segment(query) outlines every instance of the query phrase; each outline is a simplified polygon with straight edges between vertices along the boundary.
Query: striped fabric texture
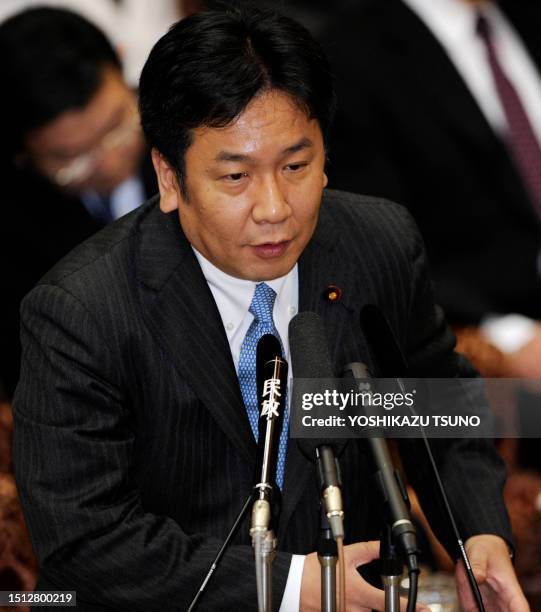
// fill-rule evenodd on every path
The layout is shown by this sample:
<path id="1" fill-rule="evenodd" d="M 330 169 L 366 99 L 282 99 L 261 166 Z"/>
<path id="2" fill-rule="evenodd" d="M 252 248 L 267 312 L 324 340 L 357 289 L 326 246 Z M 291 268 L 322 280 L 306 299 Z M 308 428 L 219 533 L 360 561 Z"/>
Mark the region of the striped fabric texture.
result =
<path id="1" fill-rule="evenodd" d="M 155 198 L 82 244 L 57 265 L 24 300 L 22 307 L 23 371 L 14 402 L 14 464 L 21 502 L 42 573 L 37 588 L 76 590 L 79 609 L 145 611 L 186 610 L 251 489 L 257 450 L 223 324 L 204 276 L 174 213 L 165 215 Z M 361 308 L 375 303 L 384 312 L 414 375 L 454 376 L 462 370 L 453 350 L 453 337 L 433 299 L 422 243 L 408 213 L 395 204 L 339 192 L 325 191 L 316 233 L 299 261 L 299 310 L 316 312 L 324 319 L 334 371 L 352 361 L 361 361 L 378 370 L 359 324 Z M 502 463 L 487 441 L 439 440 L 434 449 L 463 537 L 487 531 L 511 537 L 501 494 L 504 478 Z M 273 565 L 274 610 L 278 610 L 287 579 L 292 554 L 316 551 L 319 528 L 319 493 L 314 462 L 301 454 L 295 440 L 289 439 L 279 515 L 275 524 L 279 550 Z M 257 610 L 255 572 L 247 516 L 211 580 L 199 608 L 206 611 Z M 381 515 L 363 442 L 351 439 L 340 458 L 344 487 L 347 543 L 378 537 Z M 422 444 L 411 440 L 401 448 L 404 465 L 439 538 L 454 551 Z M 330 303 L 325 289 L 332 283 L 342 289 L 341 299 Z"/>

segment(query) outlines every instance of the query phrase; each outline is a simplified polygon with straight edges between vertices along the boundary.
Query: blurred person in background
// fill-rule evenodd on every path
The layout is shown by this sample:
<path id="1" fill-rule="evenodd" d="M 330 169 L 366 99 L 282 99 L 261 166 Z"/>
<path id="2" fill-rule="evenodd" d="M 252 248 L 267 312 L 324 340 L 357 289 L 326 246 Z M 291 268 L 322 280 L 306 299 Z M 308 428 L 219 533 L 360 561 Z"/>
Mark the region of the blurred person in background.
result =
<path id="1" fill-rule="evenodd" d="M 18 308 L 21 299 L 48 269 L 77 244 L 113 220 L 137 207 L 158 189 L 139 123 L 136 95 L 124 80 L 118 55 L 102 32 L 82 17 L 64 9 L 36 8 L 15 15 L 0 25 L 0 52 L 3 58 L 0 68 L 0 81 L 6 93 L 0 101 L 0 116 L 3 123 L 1 151 L 2 183 L 2 205 L 0 209 L 0 259 L 4 314 L 0 319 L 0 336 L 2 340 L 0 355 L 0 376 L 9 397 L 13 393 L 19 370 Z"/>
<path id="2" fill-rule="evenodd" d="M 137 87 L 141 69 L 154 43 L 167 31 L 168 27 L 181 18 L 199 10 L 202 4 L 202 0 L 154 0 L 147 2 L 140 0 L 3 0 L 0 4 L 0 21 L 5 19 L 25 9 L 36 6 L 51 6 L 68 9 L 78 13 L 102 30 L 115 47 L 121 58 L 124 77 L 132 87 Z"/>
<path id="3" fill-rule="evenodd" d="M 336 80 L 340 106 L 329 168 L 330 186 L 390 198 L 409 207 L 424 234 L 439 302 L 455 326 L 475 326 L 478 339 L 489 341 L 504 353 L 499 375 L 541 377 L 541 259 L 540 255 L 541 195 L 541 39 L 538 34 L 541 19 L 541 4 L 520 0 L 493 2 L 474 0 L 363 0 L 325 36 Z"/>
<path id="4" fill-rule="evenodd" d="M 458 332 L 458 350 L 465 353 L 486 377 L 541 377 L 541 148 L 541 3 L 521 0 L 502 0 L 498 3 L 478 0 L 361 0 L 323 36 L 337 80 L 339 107 L 328 173 L 331 187 L 390 198 L 408 206 L 424 234 L 438 301 Z M 541 485 L 538 440 L 503 440 L 499 447 L 512 472 L 505 495 L 517 544 L 517 571 L 531 598 L 541 594 L 541 542 L 537 536 L 541 523 Z M 539 410 L 539 396 L 522 393 L 508 405 L 520 432 L 528 432 L 528 419 Z M 532 474 L 523 468 L 536 468 Z"/>

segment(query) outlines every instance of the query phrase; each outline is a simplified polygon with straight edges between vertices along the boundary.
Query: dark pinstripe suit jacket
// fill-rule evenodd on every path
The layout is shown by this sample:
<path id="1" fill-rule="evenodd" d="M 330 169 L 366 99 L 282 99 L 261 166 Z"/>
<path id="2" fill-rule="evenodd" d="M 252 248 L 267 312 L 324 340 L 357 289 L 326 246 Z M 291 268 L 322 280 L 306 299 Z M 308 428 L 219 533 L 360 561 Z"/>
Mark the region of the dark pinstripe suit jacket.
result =
<path id="1" fill-rule="evenodd" d="M 185 610 L 251 487 L 256 448 L 244 410 L 228 342 L 214 300 L 175 214 L 163 215 L 154 199 L 81 245 L 54 268 L 26 298 L 22 308 L 24 354 L 21 379 L 14 404 L 16 476 L 34 548 L 41 563 L 40 587 L 76 589 L 79 602 L 103 608 L 134 610 Z M 372 363 L 359 323 L 360 307 L 371 302 L 383 309 L 414 374 L 456 375 L 458 367 L 453 338 L 433 300 L 420 238 L 407 213 L 401 207 L 350 194 L 326 191 L 316 233 L 299 261 L 300 310 L 316 311 L 324 318 L 335 368 L 355 359 Z M 458 512 L 464 536 L 490 531 L 509 538 L 509 528 L 500 493 L 504 476 L 500 461 L 484 442 L 441 442 L 435 447 L 446 484 Z M 274 564 L 274 601 L 277 610 L 288 574 L 291 552 L 306 553 L 315 549 L 318 529 L 317 490 L 314 469 L 291 442 L 288 450 L 282 508 L 277 532 L 280 551 Z M 255 579 L 246 523 L 214 576 L 200 610 L 256 610 Z M 348 539 L 354 541 L 377 536 L 379 525 L 362 445 L 350 442 L 342 458 Z M 451 549 L 425 459 L 414 441 L 404 444 L 403 460 L 440 537 Z M 332 282 L 344 290 L 338 303 L 326 302 L 322 292 Z"/>

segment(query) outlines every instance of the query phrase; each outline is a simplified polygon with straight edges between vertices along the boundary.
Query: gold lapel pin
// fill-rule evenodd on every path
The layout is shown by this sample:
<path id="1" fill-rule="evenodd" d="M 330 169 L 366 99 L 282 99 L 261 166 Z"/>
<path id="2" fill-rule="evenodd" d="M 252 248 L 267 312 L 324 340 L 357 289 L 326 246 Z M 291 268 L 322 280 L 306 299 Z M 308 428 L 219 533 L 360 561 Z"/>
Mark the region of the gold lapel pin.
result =
<path id="1" fill-rule="evenodd" d="M 332 303 L 338 302 L 342 296 L 342 290 L 338 286 L 334 285 L 329 285 L 324 292 L 324 296 L 326 300 Z"/>

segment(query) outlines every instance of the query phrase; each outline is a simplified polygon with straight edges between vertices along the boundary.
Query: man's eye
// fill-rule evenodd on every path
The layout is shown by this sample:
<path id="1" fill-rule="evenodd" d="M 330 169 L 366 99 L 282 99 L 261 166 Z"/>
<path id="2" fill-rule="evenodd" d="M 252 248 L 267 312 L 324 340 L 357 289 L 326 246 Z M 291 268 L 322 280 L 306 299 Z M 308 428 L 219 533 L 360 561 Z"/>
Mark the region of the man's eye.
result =
<path id="1" fill-rule="evenodd" d="M 226 175 L 222 178 L 230 182 L 238 182 L 249 175 L 245 172 L 237 172 L 239 173 L 234 173 Z"/>
<path id="2" fill-rule="evenodd" d="M 302 163 L 297 163 L 289 164 L 285 166 L 285 169 L 291 172 L 299 172 L 303 170 L 308 164 L 304 162 Z"/>

